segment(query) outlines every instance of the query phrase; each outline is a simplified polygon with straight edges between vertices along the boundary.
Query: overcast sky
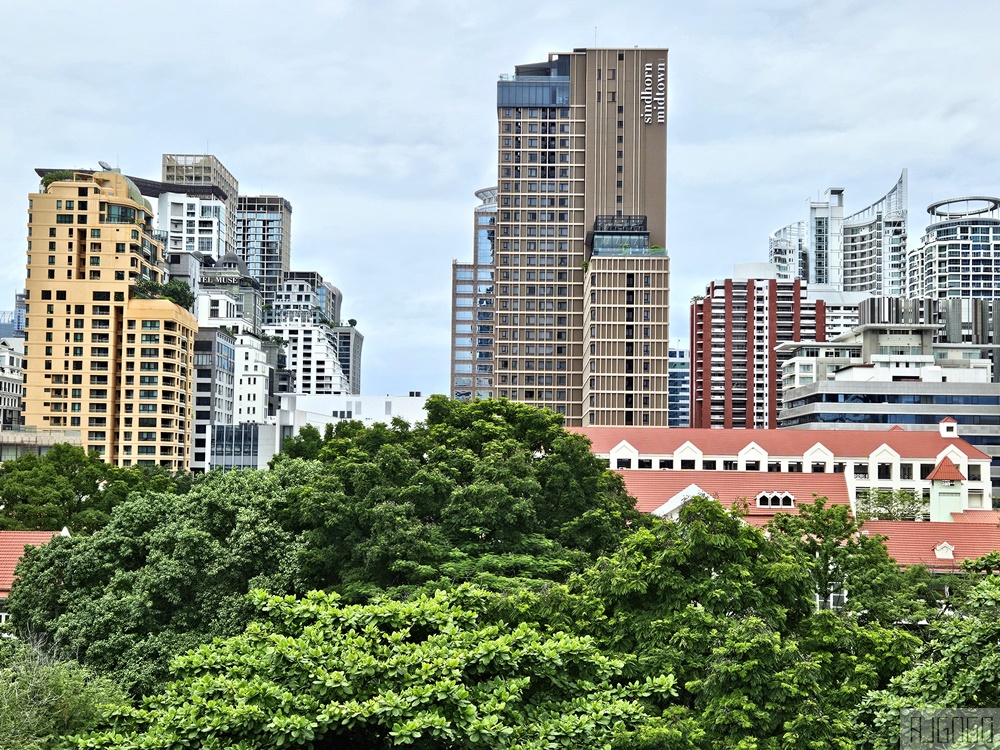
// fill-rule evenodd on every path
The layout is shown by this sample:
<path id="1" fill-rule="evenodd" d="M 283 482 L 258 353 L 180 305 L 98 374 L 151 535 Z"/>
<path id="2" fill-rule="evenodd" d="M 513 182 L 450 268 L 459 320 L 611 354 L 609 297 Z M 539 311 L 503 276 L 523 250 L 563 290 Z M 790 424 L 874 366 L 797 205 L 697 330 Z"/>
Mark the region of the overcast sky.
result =
<path id="1" fill-rule="evenodd" d="M 345 293 L 344 317 L 356 318 L 365 338 L 362 381 L 364 393 L 448 392 L 450 266 L 453 258 L 471 259 L 474 190 L 496 184 L 495 80 L 516 64 L 541 60 L 550 52 L 589 46 L 600 46 L 664 46 L 669 48 L 667 248 L 671 257 L 672 339 L 687 339 L 688 301 L 712 279 L 730 276 L 734 262 L 766 260 L 768 232 L 806 215 L 806 199 L 831 186 L 845 187 L 847 212 L 862 208 L 893 186 L 903 166 L 910 168 L 910 244 L 923 232 L 928 202 L 953 196 L 1000 194 L 1000 97 L 998 93 L 1000 3 L 995 0 L 841 0 L 825 3 L 789 0 L 471 2 L 467 0 L 258 0 L 149 3 L 0 0 L 0 309 L 13 309 L 13 293 L 23 287 L 27 193 L 38 188 L 34 167 L 95 168 L 102 159 L 133 175 L 159 178 L 161 153 L 215 153 L 236 177 L 244 194 L 273 193 L 291 200 L 293 269 L 318 271 Z"/>

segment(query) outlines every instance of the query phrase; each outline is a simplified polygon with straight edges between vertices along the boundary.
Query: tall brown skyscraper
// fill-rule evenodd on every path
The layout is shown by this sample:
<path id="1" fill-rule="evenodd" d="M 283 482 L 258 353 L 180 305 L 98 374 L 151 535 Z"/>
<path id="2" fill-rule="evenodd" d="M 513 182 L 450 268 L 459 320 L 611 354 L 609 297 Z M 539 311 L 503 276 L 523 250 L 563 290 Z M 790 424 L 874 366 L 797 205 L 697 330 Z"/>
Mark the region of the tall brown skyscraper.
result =
<path id="1" fill-rule="evenodd" d="M 492 364 L 492 373 L 477 371 L 476 377 L 491 377 L 494 396 L 547 407 L 565 415 L 568 425 L 667 425 L 669 259 L 665 251 L 666 167 L 666 49 L 582 49 L 550 55 L 546 62 L 515 66 L 515 75 L 502 77 L 497 88 L 498 137 L 498 184 L 494 246 L 493 363 L 477 358 L 476 366 Z M 456 310 L 463 301 L 456 286 Z"/>

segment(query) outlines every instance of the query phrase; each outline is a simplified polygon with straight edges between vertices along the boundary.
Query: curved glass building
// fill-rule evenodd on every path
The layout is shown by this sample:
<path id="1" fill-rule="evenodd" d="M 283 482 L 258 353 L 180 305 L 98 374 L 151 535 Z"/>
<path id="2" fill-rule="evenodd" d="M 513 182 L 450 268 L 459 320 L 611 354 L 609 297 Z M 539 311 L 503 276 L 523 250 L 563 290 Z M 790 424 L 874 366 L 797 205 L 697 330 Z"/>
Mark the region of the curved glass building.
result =
<path id="1" fill-rule="evenodd" d="M 769 261 L 778 267 L 778 278 L 788 280 L 797 278 L 845 292 L 864 292 L 879 295 L 896 295 L 904 293 L 906 273 L 907 199 L 907 170 L 903 169 L 895 185 L 883 196 L 862 210 L 845 216 L 844 188 L 829 188 L 820 199 L 809 199 L 809 218 L 775 230 L 769 237 Z"/>
<path id="2" fill-rule="evenodd" d="M 869 292 L 876 295 L 896 296 L 903 293 L 907 227 L 907 170 L 903 169 L 897 183 L 881 198 L 866 208 L 845 218 L 843 228 L 843 291 Z"/>

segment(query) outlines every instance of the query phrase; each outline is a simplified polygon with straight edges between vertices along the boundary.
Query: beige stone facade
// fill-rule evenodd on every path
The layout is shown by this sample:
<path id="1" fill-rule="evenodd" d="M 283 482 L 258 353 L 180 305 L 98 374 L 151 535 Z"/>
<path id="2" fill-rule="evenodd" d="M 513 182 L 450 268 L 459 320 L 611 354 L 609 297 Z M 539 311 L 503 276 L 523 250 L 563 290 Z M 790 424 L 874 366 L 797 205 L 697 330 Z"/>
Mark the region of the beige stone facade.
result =
<path id="1" fill-rule="evenodd" d="M 147 299 L 135 296 L 134 284 L 142 278 L 163 282 L 163 244 L 153 235 L 151 207 L 131 181 L 120 173 L 108 171 L 91 174 L 79 173 L 51 183 L 43 192 L 29 194 L 26 288 L 24 425 L 37 428 L 80 430 L 84 449 L 97 451 L 107 462 L 122 466 L 155 465 L 177 471 L 188 467 L 191 438 L 192 361 L 196 318 L 167 299 Z"/>
<path id="2" fill-rule="evenodd" d="M 666 49 L 582 49 L 550 55 L 546 62 L 516 66 L 516 73 L 498 82 L 498 185 L 495 252 L 496 316 L 494 354 L 496 396 L 547 407 L 564 414 L 569 425 L 667 425 L 667 388 L 669 263 L 665 248 L 666 176 Z"/>

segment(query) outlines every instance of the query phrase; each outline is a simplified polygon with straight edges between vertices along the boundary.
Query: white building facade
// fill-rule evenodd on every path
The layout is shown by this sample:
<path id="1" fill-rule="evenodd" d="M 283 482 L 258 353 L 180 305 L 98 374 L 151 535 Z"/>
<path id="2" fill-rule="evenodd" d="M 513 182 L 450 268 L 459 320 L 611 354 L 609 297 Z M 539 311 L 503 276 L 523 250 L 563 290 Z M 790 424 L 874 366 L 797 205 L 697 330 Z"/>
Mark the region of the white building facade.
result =
<path id="1" fill-rule="evenodd" d="M 919 247 L 908 252 L 906 263 L 906 292 L 909 297 L 990 299 L 1000 297 L 1000 199 L 986 196 L 971 196 L 940 201 L 930 205 L 927 209 L 931 223 L 927 226 Z"/>
<path id="2" fill-rule="evenodd" d="M 20 425 L 21 401 L 23 390 L 23 369 L 22 364 L 24 348 L 24 339 L 15 337 L 0 339 L 0 424 L 5 428 Z"/>
<path id="3" fill-rule="evenodd" d="M 829 187 L 822 196 L 808 201 L 808 218 L 777 229 L 769 237 L 769 261 L 776 265 L 780 280 L 803 279 L 814 285 L 828 285 L 835 290 L 873 294 L 898 295 L 905 291 L 908 183 L 907 169 L 903 169 L 895 185 L 883 196 L 865 208 L 850 214 L 845 213 L 845 188 Z"/>

